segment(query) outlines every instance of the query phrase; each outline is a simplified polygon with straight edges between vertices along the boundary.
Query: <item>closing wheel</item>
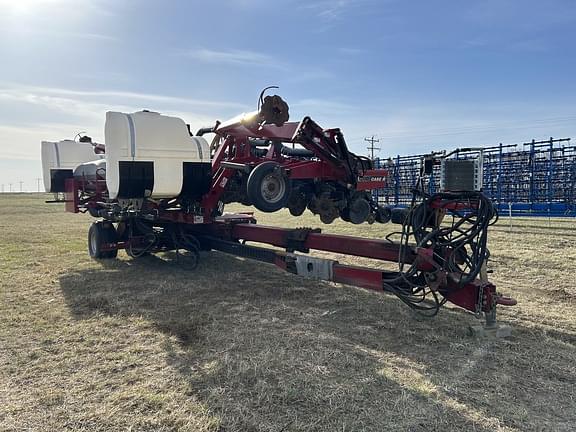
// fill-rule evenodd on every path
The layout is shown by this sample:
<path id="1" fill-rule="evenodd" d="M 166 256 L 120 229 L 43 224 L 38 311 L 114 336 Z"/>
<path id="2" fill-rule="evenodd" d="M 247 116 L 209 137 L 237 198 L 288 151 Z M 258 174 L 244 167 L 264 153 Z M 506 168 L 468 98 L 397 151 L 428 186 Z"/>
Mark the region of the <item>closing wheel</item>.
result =
<path id="1" fill-rule="evenodd" d="M 247 184 L 247 195 L 249 199 L 257 209 L 266 212 L 275 212 L 286 206 L 291 193 L 291 182 L 282 171 L 280 166 L 277 162 L 267 161 L 255 167 L 250 174 Z"/>
<path id="2" fill-rule="evenodd" d="M 103 245 L 117 242 L 117 235 L 114 226 L 108 222 L 94 222 L 89 229 L 88 238 L 88 248 L 90 256 L 95 259 L 107 259 L 116 258 L 118 251 L 117 249 L 109 250 L 103 250 Z"/>
<path id="3" fill-rule="evenodd" d="M 354 224 L 360 224 L 366 221 L 370 213 L 370 205 L 366 199 L 362 198 L 356 198 L 350 203 L 349 203 L 347 215 L 350 221 Z"/>
<path id="4" fill-rule="evenodd" d="M 291 194 L 287 204 L 289 211 L 292 216 L 301 216 L 306 209 L 308 203 L 305 194 L 301 192 L 296 192 Z"/>
<path id="5" fill-rule="evenodd" d="M 320 216 L 320 220 L 325 224 L 330 224 L 337 218 L 337 214 L 333 213 L 321 213 Z"/>
<path id="6" fill-rule="evenodd" d="M 340 213 L 333 200 L 326 196 L 316 199 L 311 202 L 312 208 L 316 209 L 316 213 L 320 215 L 320 220 L 325 224 L 330 224 L 338 217 Z"/>
<path id="7" fill-rule="evenodd" d="M 376 212 L 376 221 L 380 223 L 387 223 L 390 221 L 391 217 L 391 208 L 388 206 L 378 206 L 378 208 Z"/>

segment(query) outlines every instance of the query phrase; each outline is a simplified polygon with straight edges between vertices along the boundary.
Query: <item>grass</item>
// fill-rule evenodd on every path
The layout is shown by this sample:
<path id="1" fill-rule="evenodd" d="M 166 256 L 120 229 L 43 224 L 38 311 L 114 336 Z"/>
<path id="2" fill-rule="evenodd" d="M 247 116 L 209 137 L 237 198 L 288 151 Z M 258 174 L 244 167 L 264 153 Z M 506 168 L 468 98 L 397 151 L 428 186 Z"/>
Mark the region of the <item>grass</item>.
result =
<path id="1" fill-rule="evenodd" d="M 576 220 L 514 219 L 511 231 L 505 219 L 491 230 L 492 278 L 500 290 L 520 300 L 516 308 L 500 308 L 500 320 L 513 326 L 514 336 L 506 340 L 477 340 L 467 336 L 467 326 L 475 321 L 471 315 L 455 307 L 446 307 L 435 320 L 419 319 L 394 297 L 344 286 L 302 279 L 269 266 L 217 253 L 204 254 L 198 270 L 186 273 L 170 261 L 155 257 L 131 260 L 121 251 L 118 261 L 90 261 L 85 247 L 90 217 L 64 213 L 60 205 L 47 205 L 39 195 L 0 195 L 0 201 L 0 431 L 40 430 L 132 431 L 465 431 L 572 431 L 576 422 L 576 291 L 573 264 L 576 260 Z M 327 232 L 383 237 L 395 226 L 335 224 L 321 227 Z M 261 223 L 288 226 L 321 226 L 313 216 L 297 220 L 284 213 L 256 215 Z"/>

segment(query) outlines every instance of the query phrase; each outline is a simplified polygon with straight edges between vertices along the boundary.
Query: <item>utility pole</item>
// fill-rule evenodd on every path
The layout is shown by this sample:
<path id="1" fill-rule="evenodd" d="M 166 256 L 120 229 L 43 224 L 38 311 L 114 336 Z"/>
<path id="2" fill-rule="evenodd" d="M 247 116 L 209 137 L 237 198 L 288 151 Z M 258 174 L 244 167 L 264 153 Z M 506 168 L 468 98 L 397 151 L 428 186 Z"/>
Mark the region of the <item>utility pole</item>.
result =
<path id="1" fill-rule="evenodd" d="M 11 194 L 12 190 L 12 183 L 9 183 L 9 191 Z"/>
<path id="2" fill-rule="evenodd" d="M 371 156 L 371 160 L 374 160 L 374 150 L 380 151 L 379 150 L 381 149 L 379 147 L 375 147 L 374 144 L 379 142 L 379 139 L 375 139 L 374 136 L 373 134 L 371 138 L 364 138 L 365 141 L 370 143 L 370 147 L 369 145 L 367 148 L 370 152 Z"/>
<path id="3" fill-rule="evenodd" d="M 22 187 L 24 182 L 22 181 L 17 182 L 19 183 L 20 187 L 20 192 L 24 191 L 21 189 L 23 189 Z"/>
<path id="4" fill-rule="evenodd" d="M 3 183 L 1 186 L 1 192 L 4 193 L 5 191 L 5 186 Z"/>
<path id="5" fill-rule="evenodd" d="M 40 193 L 40 181 L 43 179 L 39 178 L 36 178 L 37 184 L 37 192 Z"/>

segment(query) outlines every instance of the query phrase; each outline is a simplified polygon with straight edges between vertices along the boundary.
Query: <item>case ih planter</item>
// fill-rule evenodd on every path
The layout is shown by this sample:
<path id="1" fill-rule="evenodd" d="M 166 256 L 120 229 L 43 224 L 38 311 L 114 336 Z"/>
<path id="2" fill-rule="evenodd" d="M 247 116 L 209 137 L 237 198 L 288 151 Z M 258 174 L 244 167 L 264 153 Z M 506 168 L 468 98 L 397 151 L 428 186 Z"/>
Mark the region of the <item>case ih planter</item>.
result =
<path id="1" fill-rule="evenodd" d="M 182 120 L 150 112 L 129 113 L 106 113 L 106 145 L 94 145 L 98 153 L 105 152 L 106 162 L 79 160 L 77 168 L 64 179 L 66 210 L 73 212 L 88 212 L 97 219 L 89 229 L 88 248 L 93 259 L 115 258 L 119 249 L 124 249 L 132 257 L 172 250 L 192 269 L 199 263 L 200 251 L 216 250 L 272 264 L 294 274 L 393 293 L 409 306 L 425 314 L 434 315 L 447 300 L 484 317 L 489 328 L 496 325 L 496 305 L 515 305 L 515 300 L 501 296 L 487 278 L 486 263 L 488 259 L 487 232 L 497 215 L 492 203 L 478 190 L 448 190 L 429 196 L 417 185 L 410 209 L 402 210 L 380 207 L 371 199 L 371 190 L 382 188 L 387 178 L 386 169 L 374 169 L 370 160 L 350 152 L 339 129 L 323 129 L 307 116 L 301 122 L 288 122 L 288 106 L 279 96 L 261 97 L 259 110 L 199 131 L 194 137 Z M 296 217 L 308 209 L 327 224 L 339 217 L 351 223 L 394 222 L 401 224 L 400 242 L 327 234 L 311 228 L 288 229 L 258 225 L 252 214 L 223 214 L 223 206 L 231 201 L 251 205 L 265 212 L 273 212 L 285 207 Z M 311 249 L 398 263 L 398 269 L 393 271 L 342 264 L 337 261 L 308 255 Z M 282 249 L 272 249 L 250 245 L 245 242 L 265 243 Z M 215 134 L 210 146 L 202 136 L 208 133 Z M 47 160 L 44 169 L 51 169 Z"/>

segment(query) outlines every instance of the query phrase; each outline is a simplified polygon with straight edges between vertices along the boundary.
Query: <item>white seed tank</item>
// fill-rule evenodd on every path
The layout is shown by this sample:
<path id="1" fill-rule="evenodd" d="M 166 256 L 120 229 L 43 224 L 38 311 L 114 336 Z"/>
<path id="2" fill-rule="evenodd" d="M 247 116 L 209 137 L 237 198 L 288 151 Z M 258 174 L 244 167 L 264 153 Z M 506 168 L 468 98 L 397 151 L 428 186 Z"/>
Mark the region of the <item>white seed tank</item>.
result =
<path id="1" fill-rule="evenodd" d="M 204 138 L 191 136 L 185 122 L 180 118 L 161 115 L 154 112 L 142 111 L 130 114 L 115 112 L 106 112 L 105 135 L 107 167 L 106 181 L 110 198 L 171 198 L 183 195 L 199 197 L 209 188 L 211 168 L 209 146 Z"/>
<path id="2" fill-rule="evenodd" d="M 43 178 L 46 192 L 64 192 L 64 183 L 67 178 L 72 178 L 74 169 L 79 165 L 86 162 L 104 158 L 104 155 L 95 154 L 93 145 L 89 142 L 79 142 L 71 140 L 64 140 L 56 142 L 41 141 L 41 153 L 43 172 Z"/>

